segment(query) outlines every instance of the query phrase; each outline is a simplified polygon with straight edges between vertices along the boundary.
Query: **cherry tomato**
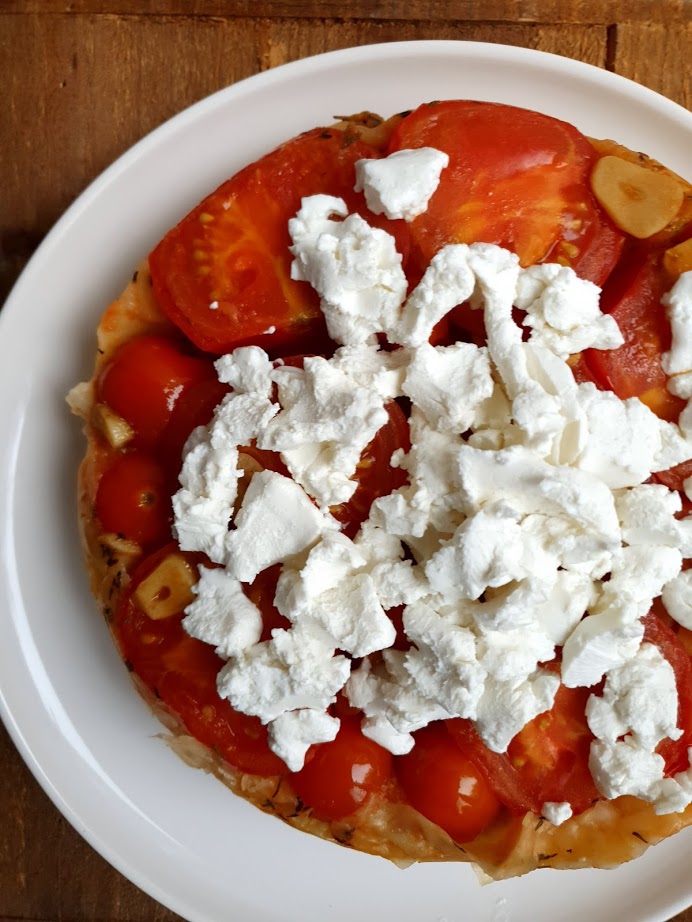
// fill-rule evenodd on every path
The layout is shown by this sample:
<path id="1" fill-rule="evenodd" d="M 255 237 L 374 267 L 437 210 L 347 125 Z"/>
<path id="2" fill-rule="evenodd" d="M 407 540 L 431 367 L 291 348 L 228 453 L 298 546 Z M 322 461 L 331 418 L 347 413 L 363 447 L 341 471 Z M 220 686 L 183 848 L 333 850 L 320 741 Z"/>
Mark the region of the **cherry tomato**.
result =
<path id="1" fill-rule="evenodd" d="M 206 425 L 211 421 L 215 407 L 220 403 L 229 391 L 229 387 L 215 378 L 210 377 L 193 384 L 182 393 L 176 403 L 158 445 L 158 454 L 170 467 L 173 472 L 177 474 L 181 468 L 183 447 L 192 431 L 199 426 Z"/>
<path id="2" fill-rule="evenodd" d="M 442 724 L 432 724 L 415 734 L 416 744 L 409 754 L 397 757 L 395 761 L 396 773 L 410 803 L 422 814 L 442 828 L 455 840 L 462 843 L 471 841 L 494 820 L 500 809 L 500 802 L 478 767 L 463 754 Z"/>
<path id="3" fill-rule="evenodd" d="M 317 128 L 291 140 L 224 183 L 166 235 L 149 257 L 154 292 L 165 313 L 198 347 L 211 352 L 224 353 L 244 343 L 257 342 L 269 350 L 287 352 L 293 343 L 329 342 L 317 295 L 310 285 L 290 279 L 291 258 L 288 221 L 300 209 L 301 198 L 322 192 L 343 198 L 351 210 L 365 211 L 364 198 L 354 192 L 354 165 L 357 159 L 379 157 L 379 153 L 351 132 Z M 407 232 L 404 223 L 376 219 L 376 223 L 398 224 L 396 232 L 403 241 Z"/>
<path id="4" fill-rule="evenodd" d="M 189 733 L 202 743 L 215 750 L 232 766 L 242 771 L 258 775 L 279 775 L 286 772 L 285 764 L 268 748 L 266 729 L 257 718 L 235 712 L 227 701 L 219 697 L 216 687 L 216 676 L 223 663 L 210 645 L 190 637 L 182 626 L 182 612 L 160 620 L 153 620 L 135 606 L 131 593 L 169 552 L 181 553 L 172 542 L 150 556 L 137 570 L 117 615 L 116 627 L 123 656 L 130 668 L 156 697 L 178 716 Z M 208 563 L 201 554 L 185 554 L 191 564 Z"/>
<path id="5" fill-rule="evenodd" d="M 270 640 L 273 629 L 290 628 L 290 621 L 280 614 L 274 603 L 276 587 L 282 568 L 280 563 L 259 573 L 252 584 L 244 587 L 244 592 L 261 612 L 263 621 L 263 628 L 261 640 Z"/>
<path id="6" fill-rule="evenodd" d="M 358 720 L 342 719 L 339 731 L 334 741 L 316 745 L 308 755 L 304 768 L 290 776 L 291 783 L 296 793 L 318 818 L 325 820 L 336 820 L 352 814 L 378 792 L 392 776 L 392 757 L 390 753 L 361 733 Z"/>
<path id="7" fill-rule="evenodd" d="M 97 383 L 97 399 L 105 403 L 132 426 L 135 432 L 134 446 L 151 448 L 155 445 L 167 424 L 180 397 L 192 384 L 212 378 L 214 372 L 211 364 L 183 353 L 170 338 L 146 334 L 135 338 L 121 345 L 99 375 Z"/>
<path id="8" fill-rule="evenodd" d="M 98 484 L 95 501 L 96 514 L 105 530 L 121 534 L 130 539 L 145 545 L 160 543 L 170 537 L 170 522 L 172 513 L 169 490 L 164 470 L 155 459 L 145 453 L 127 452 L 118 456 L 104 472 Z"/>
<path id="9" fill-rule="evenodd" d="M 444 244 L 482 242 L 498 244 L 517 253 L 523 266 L 555 258 L 579 268 L 583 276 L 602 283 L 617 261 L 623 237 L 609 222 L 592 196 L 588 177 L 598 154 L 586 138 L 575 127 L 539 113 L 500 104 L 468 101 L 446 101 L 422 105 L 399 123 L 390 140 L 389 151 L 430 146 L 446 152 L 451 159 L 425 212 L 410 224 L 413 245 L 419 248 L 424 266 Z"/>
<path id="10" fill-rule="evenodd" d="M 665 760 L 665 775 L 669 776 L 686 769 L 689 765 L 688 749 L 692 744 L 692 662 L 683 644 L 678 637 L 675 630 L 656 615 L 655 606 L 644 619 L 645 632 L 643 641 L 656 645 L 673 669 L 678 693 L 678 726 L 683 732 L 679 740 L 664 739 L 659 745 L 657 751 Z"/>
<path id="11" fill-rule="evenodd" d="M 669 284 L 662 267 L 660 253 L 643 251 L 635 248 L 602 290 L 601 308 L 616 320 L 625 340 L 623 346 L 613 350 L 588 349 L 584 353 L 584 358 L 595 379 L 622 399 L 637 397 L 649 406 L 651 410 L 664 419 L 677 420 L 685 402 L 670 394 L 666 388 L 667 378 L 661 366 L 661 354 L 670 348 L 671 339 L 670 327 L 660 300 Z"/>

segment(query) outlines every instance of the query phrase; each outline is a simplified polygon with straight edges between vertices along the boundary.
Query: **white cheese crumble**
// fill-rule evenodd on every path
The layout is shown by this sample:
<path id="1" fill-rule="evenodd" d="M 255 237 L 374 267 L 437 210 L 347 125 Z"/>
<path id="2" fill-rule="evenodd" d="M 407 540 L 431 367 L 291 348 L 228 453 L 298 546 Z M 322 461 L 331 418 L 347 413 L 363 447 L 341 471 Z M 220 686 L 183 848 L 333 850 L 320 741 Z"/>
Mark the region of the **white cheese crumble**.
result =
<path id="1" fill-rule="evenodd" d="M 573 810 L 568 802 L 545 802 L 541 809 L 541 815 L 553 825 L 558 826 L 571 818 Z"/>
<path id="2" fill-rule="evenodd" d="M 680 810 L 692 801 L 692 769 L 667 779 L 656 745 L 679 736 L 677 691 L 672 667 L 644 637 L 643 619 L 658 596 L 679 624 L 692 629 L 692 570 L 681 571 L 683 557 L 692 556 L 692 519 L 682 519 L 679 495 L 648 480 L 653 472 L 692 458 L 692 403 L 675 424 L 660 421 L 643 403 L 577 383 L 565 358 L 585 348 L 612 349 L 624 342 L 615 322 L 600 311 L 598 288 L 563 266 L 547 264 L 522 269 L 515 254 L 485 243 L 447 245 L 437 253 L 410 294 L 394 239 L 327 194 L 305 198 L 290 226 L 293 277 L 316 288 L 336 353 L 287 365 L 256 347 L 240 348 L 215 362 L 219 379 L 231 387 L 209 425 L 194 431 L 187 444 L 173 509 L 180 548 L 205 552 L 220 568 L 204 569 L 183 623 L 191 635 L 213 645 L 226 662 L 218 674 L 218 691 L 239 712 L 257 716 L 268 728 L 269 745 L 293 772 L 301 769 L 309 746 L 334 740 L 340 723 L 328 711 L 340 690 L 363 713 L 362 732 L 396 755 L 411 751 L 415 731 L 438 719 L 469 718 L 489 749 L 502 753 L 527 723 L 551 708 L 561 681 L 568 687 L 603 685 L 602 695 L 591 694 L 585 715 L 594 736 L 589 763 L 596 785 L 606 798 L 629 793 L 653 802 L 658 813 Z M 410 221 L 425 210 L 447 163 L 446 155 L 423 148 L 357 164 L 357 183 L 373 212 Z M 352 498 L 363 452 L 390 418 L 386 401 L 405 398 L 411 446 L 393 453 L 390 464 L 404 472 L 409 482 L 375 501 L 353 540 L 342 533 L 330 509 Z M 666 298 L 674 339 L 665 361 L 673 393 L 692 394 L 692 273 L 685 274 Z M 483 312 L 488 344 L 429 345 L 432 328 L 457 306 Z M 276 563 L 282 565 L 273 603 L 291 625 L 261 642 L 261 615 L 242 588 Z M 243 451 L 273 452 L 277 470 L 258 470 L 237 499 Z M 571 817 L 570 803 L 546 802 L 541 813 L 556 826 Z M 390 610 L 403 608 L 401 646 Z M 545 667 L 561 648 L 561 672 Z"/>
<path id="3" fill-rule="evenodd" d="M 432 148 L 420 148 L 413 150 L 400 150 L 382 159 L 360 160 L 355 163 L 356 178 L 355 191 L 364 191 L 369 210 L 375 214 L 383 213 L 390 219 L 403 219 L 410 221 L 427 210 L 428 204 L 439 183 L 442 170 L 449 165 L 448 154 Z"/>

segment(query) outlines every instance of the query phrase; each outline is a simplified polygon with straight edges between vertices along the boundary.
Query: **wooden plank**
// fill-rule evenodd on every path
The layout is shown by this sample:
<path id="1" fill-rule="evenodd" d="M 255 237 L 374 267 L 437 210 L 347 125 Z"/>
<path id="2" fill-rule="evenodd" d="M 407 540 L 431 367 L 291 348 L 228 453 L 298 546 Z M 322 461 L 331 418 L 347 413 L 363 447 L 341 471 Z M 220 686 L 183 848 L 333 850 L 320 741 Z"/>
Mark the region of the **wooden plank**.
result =
<path id="1" fill-rule="evenodd" d="M 432 0 L 297 0 L 0 0 L 0 11 L 23 13 L 109 13 L 125 15 L 176 15 L 194 18 L 201 16 L 314 19 L 323 18 L 412 21 L 485 22 L 604 24 L 657 21 L 684 22 L 692 18 L 692 0 L 554 0 Z"/>
<path id="2" fill-rule="evenodd" d="M 596 26 L 542 26 L 496 23 L 432 23 L 287 19 L 269 20 L 156 17 L 137 18 L 70 14 L 65 16 L 0 16 L 0 73 L 3 77 L 7 103 L 0 108 L 0 136 L 5 140 L 0 172 L 0 302 L 42 236 L 87 184 L 132 144 L 175 113 L 212 92 L 260 70 L 323 51 L 363 44 L 412 39 L 462 39 L 519 45 L 576 57 L 597 65 L 605 64 L 605 28 Z"/>
<path id="3" fill-rule="evenodd" d="M 690 65 L 692 58 L 692 21 L 682 24 L 673 24 L 663 21 L 649 23 L 625 24 L 618 27 L 614 59 L 617 72 L 676 101 L 688 109 L 692 109 L 692 69 Z"/>

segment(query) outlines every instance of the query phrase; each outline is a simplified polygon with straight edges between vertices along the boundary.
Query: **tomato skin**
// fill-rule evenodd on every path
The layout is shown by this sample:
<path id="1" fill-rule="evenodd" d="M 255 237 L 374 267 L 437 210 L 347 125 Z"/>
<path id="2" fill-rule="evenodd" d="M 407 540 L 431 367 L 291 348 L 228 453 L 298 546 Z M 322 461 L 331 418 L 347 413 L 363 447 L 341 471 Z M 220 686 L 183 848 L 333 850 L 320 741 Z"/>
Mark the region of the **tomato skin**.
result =
<path id="1" fill-rule="evenodd" d="M 518 814 L 530 811 L 540 815 L 542 806 L 546 801 L 569 802 L 575 815 L 582 812 L 600 797 L 588 768 L 590 746 L 593 736 L 586 721 L 585 710 L 586 702 L 595 689 L 589 688 L 571 689 L 560 685 L 552 708 L 530 721 L 511 741 L 506 753 L 493 753 L 485 747 L 470 721 L 452 720 L 447 722 L 448 730 L 466 755 L 479 766 L 498 797 L 509 809 Z"/>
<path id="2" fill-rule="evenodd" d="M 416 743 L 411 752 L 395 759 L 396 773 L 410 803 L 422 814 L 442 828 L 457 842 L 470 842 L 493 821 L 500 811 L 500 802 L 476 765 L 467 759 L 440 723 L 430 725 L 414 734 Z"/>
<path id="3" fill-rule="evenodd" d="M 152 456 L 137 452 L 126 452 L 116 457 L 103 473 L 98 484 L 95 500 L 95 513 L 106 531 L 122 534 L 127 538 L 148 546 L 160 543 L 170 538 L 170 524 L 172 513 L 169 487 L 164 470 Z"/>
<path id="4" fill-rule="evenodd" d="M 134 446 L 150 448 L 156 445 L 183 393 L 191 386 L 213 376 L 213 368 L 207 363 L 183 353 L 175 342 L 166 336 L 144 335 L 130 340 L 119 347 L 100 373 L 96 385 L 97 399 L 105 403 L 132 426 L 135 432 Z"/>
<path id="5" fill-rule="evenodd" d="M 531 811 L 539 813 L 542 802 L 538 800 L 522 783 L 515 769 L 506 754 L 493 752 L 484 745 L 470 720 L 456 718 L 445 722 L 449 734 L 469 761 L 473 762 L 490 784 L 499 800 L 511 811 L 519 815 Z"/>
<path id="6" fill-rule="evenodd" d="M 240 345 L 255 342 L 274 354 L 287 354 L 299 343 L 329 343 L 317 293 L 306 283 L 291 280 L 288 221 L 299 210 L 302 197 L 324 192 L 344 199 L 350 211 L 365 211 L 363 195 L 354 193 L 354 164 L 358 159 L 379 157 L 381 153 L 359 140 L 354 133 L 318 128 L 292 139 L 224 183 L 168 233 L 149 256 L 155 297 L 169 318 L 201 349 L 217 353 L 227 352 Z M 383 221 L 392 227 L 404 242 L 407 232 L 404 222 Z"/>
<path id="7" fill-rule="evenodd" d="M 676 421 L 685 403 L 666 390 L 667 378 L 661 365 L 661 354 L 669 350 L 671 342 L 670 327 L 660 300 L 668 286 L 668 280 L 662 266 L 662 254 L 634 248 L 602 291 L 601 308 L 616 320 L 625 340 L 622 346 L 613 350 L 588 349 L 583 353 L 586 364 L 597 381 L 622 399 L 638 397 L 662 418 Z"/>
<path id="8" fill-rule="evenodd" d="M 191 432 L 199 426 L 207 425 L 211 420 L 215 408 L 229 392 L 230 388 L 215 377 L 210 377 L 197 382 L 189 387 L 181 394 L 174 407 L 157 447 L 158 454 L 171 471 L 177 475 L 182 465 L 182 454 L 184 446 Z"/>
<path id="9" fill-rule="evenodd" d="M 353 813 L 364 804 L 392 778 L 392 755 L 360 732 L 359 720 L 344 718 L 334 741 L 315 745 L 309 753 L 304 768 L 290 776 L 290 781 L 296 793 L 318 818 L 325 820 L 338 820 Z"/>
<path id="10" fill-rule="evenodd" d="M 268 748 L 267 733 L 258 718 L 235 712 L 226 700 L 219 698 L 216 686 L 216 676 L 223 663 L 210 645 L 190 637 L 182 627 L 182 613 L 160 620 L 153 620 L 137 609 L 132 599 L 132 592 L 169 552 L 181 553 L 175 543 L 169 543 L 146 559 L 138 568 L 117 613 L 115 628 L 122 653 L 129 667 L 152 693 L 177 715 L 185 727 L 197 740 L 214 749 L 232 766 L 241 771 L 264 776 L 280 775 L 286 773 L 286 765 Z M 202 562 L 209 565 L 204 555 L 184 553 L 185 558 L 195 566 Z"/>
<path id="11" fill-rule="evenodd" d="M 395 450 L 402 449 L 407 453 L 410 449 L 410 438 L 408 422 L 400 407 L 393 401 L 388 401 L 386 407 L 389 417 L 388 422 L 383 425 L 363 452 L 353 477 L 358 483 L 356 490 L 348 502 L 329 508 L 333 516 L 343 524 L 342 532 L 350 538 L 354 537 L 362 524 L 368 517 L 372 504 L 376 498 L 386 495 L 407 483 L 407 474 L 403 469 L 391 467 L 390 460 Z"/>
<path id="12" fill-rule="evenodd" d="M 499 104 L 459 100 L 424 104 L 401 121 L 391 137 L 388 151 L 429 146 L 446 152 L 451 159 L 425 212 L 410 223 L 413 244 L 419 249 L 423 266 L 444 244 L 483 242 L 501 245 L 517 253 L 523 266 L 549 259 L 580 266 L 583 275 L 602 282 L 616 262 L 623 236 L 609 223 L 590 192 L 589 173 L 598 155 L 587 139 L 572 126 L 536 112 Z"/>
<path id="13" fill-rule="evenodd" d="M 585 718 L 586 702 L 595 689 L 587 688 L 570 688 L 560 685 L 552 708 L 529 722 L 510 743 L 507 753 L 511 764 L 516 770 L 521 783 L 530 793 L 536 803 L 569 801 L 574 815 L 581 813 L 600 797 L 591 775 L 588 765 L 590 748 L 593 737 Z"/>
<path id="14" fill-rule="evenodd" d="M 688 749 L 692 744 L 692 662 L 683 644 L 678 637 L 675 630 L 667 625 L 656 613 L 655 606 L 643 620 L 645 629 L 644 641 L 655 645 L 673 668 L 678 695 L 678 720 L 677 725 L 683 732 L 679 740 L 664 739 L 657 748 L 657 752 L 665 759 L 665 776 L 668 777 L 689 767 Z"/>

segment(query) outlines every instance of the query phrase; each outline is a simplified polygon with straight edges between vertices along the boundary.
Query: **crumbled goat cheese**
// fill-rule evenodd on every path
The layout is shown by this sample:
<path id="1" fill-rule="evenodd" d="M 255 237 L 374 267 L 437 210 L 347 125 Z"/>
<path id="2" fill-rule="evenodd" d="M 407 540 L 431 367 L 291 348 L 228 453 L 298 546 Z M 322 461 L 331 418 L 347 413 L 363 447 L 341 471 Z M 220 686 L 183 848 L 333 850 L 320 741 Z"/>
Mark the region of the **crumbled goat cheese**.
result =
<path id="1" fill-rule="evenodd" d="M 357 161 L 355 165 L 356 178 L 355 191 L 364 191 L 369 210 L 375 214 L 384 214 L 391 219 L 403 219 L 410 221 L 427 210 L 428 204 L 439 183 L 442 170 L 449 165 L 448 154 L 435 149 L 426 147 L 413 150 L 400 150 L 382 159 L 366 159 Z"/>
<path id="2" fill-rule="evenodd" d="M 553 825 L 557 826 L 561 825 L 566 821 L 571 818 L 573 812 L 569 802 L 545 802 L 542 806 L 541 811 L 541 815 Z"/>
<path id="3" fill-rule="evenodd" d="M 234 519 L 235 528 L 227 533 L 225 545 L 227 567 L 236 578 L 244 582 L 252 582 L 262 570 L 298 554 L 314 543 L 330 523 L 311 502 L 301 487 L 289 478 L 272 471 L 265 470 L 255 474 L 250 481 L 241 506 Z"/>
<path id="4" fill-rule="evenodd" d="M 186 607 L 182 624 L 187 633 L 193 637 L 215 646 L 217 655 L 227 658 L 240 655 L 246 649 L 259 642 L 262 631 L 262 615 L 258 608 L 243 592 L 241 583 L 223 568 L 211 568 L 200 567 L 200 580 L 193 589 L 196 599 Z"/>
<path id="5" fill-rule="evenodd" d="M 344 685 L 350 672 L 350 661 L 342 656 L 335 656 L 333 647 L 318 629 L 313 631 L 307 624 L 290 630 L 274 629 L 271 640 L 260 642 L 245 650 L 240 656 L 231 658 L 218 674 L 217 687 L 222 698 L 227 698 L 235 710 L 258 717 L 264 723 L 274 720 L 286 712 L 306 708 L 323 711 L 334 702 L 336 694 Z"/>
<path id="6" fill-rule="evenodd" d="M 692 371 L 692 270 L 681 274 L 670 292 L 663 296 L 661 303 L 666 307 L 667 315 L 671 325 L 672 339 L 671 350 L 663 355 L 661 362 L 663 369 L 668 376 Z"/>
<path id="7" fill-rule="evenodd" d="M 291 270 L 292 278 L 309 282 L 319 295 L 329 334 L 337 343 L 354 344 L 366 341 L 372 334 L 395 324 L 406 293 L 407 283 L 393 238 L 384 231 L 370 226 L 357 214 L 348 215 L 344 200 L 322 195 L 303 199 L 300 211 L 289 223 L 289 232 L 293 242 L 292 251 L 295 257 Z M 337 215 L 345 220 L 332 220 L 329 215 Z"/>
<path id="8" fill-rule="evenodd" d="M 692 630 L 692 570 L 685 570 L 665 584 L 662 591 L 662 601 L 669 615 L 679 624 L 688 630 Z"/>
<path id="9" fill-rule="evenodd" d="M 311 745 L 333 741 L 338 733 L 340 721 L 325 712 L 309 708 L 303 708 L 285 712 L 268 724 L 268 743 L 271 750 L 285 762 L 290 771 L 295 772 L 303 768 L 306 754 Z"/>
<path id="10" fill-rule="evenodd" d="M 395 239 L 348 210 L 343 200 L 320 195 L 306 198 L 290 223 L 292 276 L 315 287 L 336 351 L 331 358 L 307 357 L 301 367 L 272 361 L 259 347 L 240 348 L 216 362 L 217 375 L 230 388 L 209 425 L 193 431 L 185 448 L 179 491 L 173 499 L 176 532 L 182 549 L 203 551 L 224 569 L 204 569 L 183 625 L 228 660 L 218 675 L 218 691 L 235 708 L 267 723 L 270 746 L 294 772 L 302 767 L 309 745 L 334 740 L 340 722 L 326 712 L 340 690 L 363 713 L 362 732 L 396 755 L 411 751 L 415 732 L 433 721 L 458 717 L 472 720 L 487 748 L 502 753 L 525 724 L 552 707 L 558 688 L 604 684 L 602 695 L 589 697 L 586 716 L 594 736 L 589 762 L 595 783 L 606 798 L 629 794 L 651 801 L 657 813 L 681 811 L 692 801 L 692 768 L 668 779 L 656 747 L 662 739 L 679 739 L 677 691 L 673 669 L 656 647 L 644 641 L 644 617 L 660 594 L 672 617 L 692 630 L 692 569 L 681 572 L 682 558 L 692 556 L 692 518 L 680 518 L 680 496 L 648 478 L 692 457 L 692 273 L 683 275 L 665 300 L 674 334 L 664 360 L 671 392 L 691 400 L 676 424 L 660 420 L 641 402 L 577 383 L 565 358 L 585 348 L 612 349 L 624 342 L 615 322 L 600 311 L 598 288 L 564 267 L 548 264 L 522 269 L 516 255 L 486 243 L 444 245 L 409 295 Z M 410 448 L 395 450 L 390 463 L 405 473 L 408 483 L 378 498 L 352 540 L 327 510 L 352 498 L 363 451 L 389 419 L 386 401 L 404 397 L 409 407 Z M 410 220 L 425 209 L 447 160 L 441 153 L 424 149 L 358 163 L 358 183 L 373 210 Z M 241 586 L 274 564 L 282 564 L 273 603 L 291 624 L 261 642 L 261 616 Z M 434 326 L 452 310 L 482 310 L 488 345 L 431 346 Z M 238 510 L 239 451 L 254 447 L 276 453 L 292 477 L 264 469 L 251 476 Z M 546 802 L 542 814 L 556 826 L 571 816 L 569 803 Z M 390 611 L 400 607 L 408 649 L 394 649 L 397 633 Z M 561 676 L 542 665 L 554 659 L 561 646 Z"/>

